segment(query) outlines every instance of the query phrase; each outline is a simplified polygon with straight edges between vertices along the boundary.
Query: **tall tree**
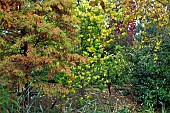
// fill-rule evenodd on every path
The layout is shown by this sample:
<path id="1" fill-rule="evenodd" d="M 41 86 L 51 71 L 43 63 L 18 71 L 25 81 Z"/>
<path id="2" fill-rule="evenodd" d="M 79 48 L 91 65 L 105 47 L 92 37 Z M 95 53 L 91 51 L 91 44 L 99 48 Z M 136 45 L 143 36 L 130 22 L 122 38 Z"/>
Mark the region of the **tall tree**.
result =
<path id="1" fill-rule="evenodd" d="M 78 40 L 75 38 L 76 30 L 74 26 L 76 23 L 75 18 L 72 17 L 73 9 L 73 0 L 57 0 L 39 1 L 31 2 L 33 1 L 17 0 L 3 0 L 5 1 L 0 0 L 0 57 L 1 61 L 0 66 L 0 74 L 3 79 L 7 78 L 11 81 L 16 80 L 20 78 L 24 82 L 29 81 L 30 75 L 37 70 L 44 70 L 45 67 L 48 67 L 46 78 L 53 79 L 61 70 L 68 74 L 68 80 L 73 80 L 74 77 L 72 76 L 71 71 L 69 67 L 72 65 L 76 65 L 76 63 L 83 62 L 85 58 L 73 53 Z"/>

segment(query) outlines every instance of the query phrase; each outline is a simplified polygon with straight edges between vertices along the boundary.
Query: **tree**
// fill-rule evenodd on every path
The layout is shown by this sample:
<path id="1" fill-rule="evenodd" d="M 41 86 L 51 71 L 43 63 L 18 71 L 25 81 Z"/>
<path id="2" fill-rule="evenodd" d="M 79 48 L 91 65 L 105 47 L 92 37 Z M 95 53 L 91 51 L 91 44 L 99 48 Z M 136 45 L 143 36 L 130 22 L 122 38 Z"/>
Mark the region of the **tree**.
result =
<path id="1" fill-rule="evenodd" d="M 107 85 L 110 87 L 111 83 L 120 85 L 123 82 L 127 81 L 129 74 L 130 68 L 128 67 L 130 63 L 126 57 L 127 53 L 125 48 L 124 50 L 124 46 L 129 47 L 130 43 L 134 43 L 132 38 L 135 29 L 135 25 L 127 31 L 126 27 L 128 28 L 129 24 L 133 25 L 135 15 L 131 18 L 131 22 L 128 20 L 130 16 L 135 14 L 123 12 L 130 3 L 131 2 L 125 3 L 123 7 L 123 3 L 100 0 L 96 0 L 90 2 L 84 1 L 86 2 L 80 2 L 80 6 L 76 9 L 77 13 L 76 17 L 77 17 L 79 21 L 77 26 L 79 29 L 78 36 L 80 40 L 80 49 L 77 51 L 81 54 L 88 57 L 88 61 L 85 65 L 81 65 L 74 67 L 75 71 L 76 79 L 77 81 L 75 85 L 80 88 L 87 87 L 94 84 L 102 86 Z M 128 14 L 128 17 L 124 16 Z M 118 34 L 119 36 L 120 39 L 118 39 Z M 129 12 L 130 8 L 128 7 Z M 121 29 L 121 33 L 120 30 L 118 30 Z M 123 24 L 121 25 L 118 24 Z"/>
<path id="2" fill-rule="evenodd" d="M 143 3 L 143 6 L 138 9 L 139 14 L 143 15 L 139 16 L 139 20 L 136 32 L 137 32 L 135 37 L 136 41 L 135 54 L 136 58 L 134 61 L 135 67 L 134 65 L 133 73 L 133 77 L 136 79 L 132 79 L 133 86 L 138 97 L 138 99 L 137 97 L 138 102 L 142 102 L 146 108 L 146 109 L 163 107 L 168 108 L 169 102 L 170 102 L 169 97 L 169 84 L 170 80 L 169 53 L 169 41 L 170 37 L 169 30 L 169 14 L 168 16 L 169 11 L 166 5 L 163 4 L 165 3 L 169 3 L 168 1 L 164 1 L 164 3 L 159 2 L 160 1 L 148 1 L 144 3 L 141 1 L 136 3 L 139 5 Z"/>
<path id="3" fill-rule="evenodd" d="M 18 1 L 18 0 L 7 0 L 3 1 L 0 1 L 0 38 L 0 57 L 1 61 L 0 68 L 0 72 L 1 78 L 5 80 L 10 79 L 6 82 L 14 82 L 16 81 L 22 83 L 30 82 L 32 78 L 31 75 L 37 79 L 41 79 L 52 80 L 62 83 L 56 79 L 59 75 L 57 75 L 61 72 L 67 74 L 66 81 L 73 81 L 74 77 L 71 72 L 70 67 L 71 65 L 75 65 L 81 62 L 85 62 L 86 58 L 74 53 L 74 49 L 77 45 L 78 40 L 75 38 L 76 30 L 74 27 L 76 24 L 75 18 L 72 17 L 73 11 L 73 1 L 67 0 L 59 1 L 61 0 L 55 0 L 31 2 L 23 0 Z M 45 68 L 46 75 L 42 76 L 38 72 L 44 71 Z M 63 85 L 68 85 L 69 83 L 67 82 Z M 36 77 L 40 75 L 40 78 Z"/>

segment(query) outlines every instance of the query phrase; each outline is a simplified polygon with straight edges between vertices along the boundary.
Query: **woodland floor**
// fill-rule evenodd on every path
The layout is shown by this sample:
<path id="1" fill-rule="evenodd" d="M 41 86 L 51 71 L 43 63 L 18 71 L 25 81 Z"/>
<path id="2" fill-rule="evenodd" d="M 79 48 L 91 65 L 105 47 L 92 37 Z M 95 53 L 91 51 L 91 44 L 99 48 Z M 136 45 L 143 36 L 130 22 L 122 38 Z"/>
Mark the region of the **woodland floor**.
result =
<path id="1" fill-rule="evenodd" d="M 135 96 L 131 94 L 129 90 L 125 88 L 121 89 L 118 89 L 112 86 L 111 89 L 111 96 L 109 93 L 107 88 L 106 88 L 102 91 L 101 91 L 97 88 L 91 88 L 84 90 L 83 94 L 81 90 L 78 90 L 75 95 L 69 95 L 69 100 L 62 100 L 57 97 L 52 97 L 45 95 L 41 95 L 37 97 L 35 95 L 29 102 L 31 106 L 30 109 L 26 104 L 27 108 L 25 107 L 24 103 L 21 102 L 20 104 L 21 108 L 21 113 L 25 113 L 29 109 L 30 112 L 28 113 L 42 113 L 42 111 L 45 113 L 64 113 L 64 111 L 68 111 L 65 113 L 94 113 L 94 111 L 95 110 L 101 112 L 95 112 L 96 113 L 118 113 L 116 112 L 123 113 L 119 111 L 126 110 L 127 110 L 131 112 L 132 113 L 142 113 L 138 111 L 143 108 L 141 106 L 141 105 L 137 103 L 136 102 L 136 98 Z M 77 101 L 82 97 L 84 97 L 85 102 L 84 104 L 86 104 L 84 107 L 80 105 L 81 104 Z M 86 98 L 85 95 L 90 95 L 91 99 L 85 99 Z M 55 100 L 57 102 L 54 104 Z M 159 111 L 155 113 L 160 113 Z"/>
<path id="2" fill-rule="evenodd" d="M 34 103 L 32 110 L 36 108 L 36 109 L 41 107 L 40 106 L 41 104 L 42 109 L 47 111 L 44 113 L 48 112 L 52 113 L 51 112 L 55 113 L 59 111 L 62 113 L 65 111 L 67 111 L 67 113 L 88 113 L 86 112 L 92 113 L 93 109 L 98 109 L 95 111 L 100 111 L 106 113 L 115 113 L 119 111 L 127 108 L 129 110 L 133 113 L 135 113 L 136 110 L 140 108 L 140 105 L 135 102 L 135 96 L 128 94 L 128 91 L 126 90 L 118 90 L 113 87 L 111 89 L 111 96 L 109 93 L 107 88 L 106 88 L 102 91 L 101 91 L 97 88 L 91 88 L 84 91 L 82 95 L 82 92 L 80 91 L 79 90 L 76 94 L 78 95 L 73 95 L 69 96 L 69 100 L 67 102 L 62 100 L 62 101 L 56 97 L 50 97 L 46 95 L 40 96 L 40 97 L 36 99 L 36 104 Z M 79 101 L 78 103 L 79 98 L 84 97 L 85 99 L 85 95 L 89 95 L 91 96 L 91 100 L 88 101 L 86 98 L 85 102 L 86 100 L 86 107 L 80 107 Z M 56 100 L 55 106 L 54 107 L 53 105 Z M 50 111 L 46 109 L 49 108 L 50 110 Z M 39 109 L 38 111 L 40 112 L 41 110 Z M 51 110 L 52 105 L 53 107 Z M 91 109 L 91 112 L 90 111 Z"/>

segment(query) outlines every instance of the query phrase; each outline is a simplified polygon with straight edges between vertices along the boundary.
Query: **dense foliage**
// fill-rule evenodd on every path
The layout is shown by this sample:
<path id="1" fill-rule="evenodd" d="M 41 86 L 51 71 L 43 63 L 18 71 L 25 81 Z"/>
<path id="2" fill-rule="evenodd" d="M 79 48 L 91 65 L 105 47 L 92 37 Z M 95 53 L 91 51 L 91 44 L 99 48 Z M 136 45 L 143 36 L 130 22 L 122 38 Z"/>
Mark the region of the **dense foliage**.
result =
<path id="1" fill-rule="evenodd" d="M 30 87 L 42 88 L 42 92 L 49 97 L 54 96 L 61 101 L 71 101 L 73 97 L 77 94 L 79 95 L 74 103 L 77 109 L 83 109 L 84 105 L 95 100 L 91 95 L 85 92 L 96 85 L 100 92 L 108 89 L 110 99 L 113 91 L 112 87 L 129 89 L 129 93 L 135 95 L 137 104 L 143 105 L 143 109 L 149 110 L 158 109 L 168 109 L 170 102 L 170 30 L 169 26 L 170 16 L 169 12 L 170 2 L 167 0 L 112 0 L 68 0 L 0 0 L 0 80 L 0 87 L 2 91 L 0 95 L 4 95 L 1 99 L 0 110 L 12 111 L 8 108 L 12 105 L 14 109 L 19 110 L 18 104 L 9 96 L 10 92 L 14 92 L 16 85 L 18 94 L 24 90 L 29 89 L 28 84 L 33 85 Z M 129 112 L 125 106 L 124 112 Z M 62 103 L 59 108 L 62 109 Z M 4 89 L 5 86 L 8 90 Z"/>
<path id="2" fill-rule="evenodd" d="M 69 77 L 68 80 L 72 81 L 74 79 L 69 68 L 71 65 L 85 61 L 85 57 L 81 57 L 77 54 L 73 54 L 74 47 L 77 41 L 75 37 L 76 31 L 74 28 L 75 22 L 71 15 L 72 15 L 72 6 L 73 2 L 69 0 L 70 1 L 57 1 L 35 2 L 36 3 L 25 1 L 1 1 L 1 13 L 1 44 L 0 48 L 1 54 L 1 59 L 0 72 L 3 79 L 9 78 L 9 82 L 14 82 L 18 80 L 24 83 L 31 81 L 31 75 L 36 77 L 40 76 L 40 79 L 55 79 L 57 74 L 62 71 L 67 73 Z M 38 74 L 33 74 L 38 71 L 42 71 L 46 73 L 44 75 Z"/>
<path id="3" fill-rule="evenodd" d="M 148 2 L 148 4 L 152 5 L 152 13 L 149 13 L 149 11 L 146 11 L 147 15 L 142 17 L 138 24 L 136 33 L 139 33 L 135 36 L 138 41 L 138 47 L 136 52 L 135 50 L 135 57 L 136 57 L 134 61 L 135 65 L 133 73 L 133 78 L 137 78 L 132 81 L 134 85 L 135 91 L 138 96 L 137 101 L 142 102 L 144 102 L 145 107 L 150 108 L 154 106 L 155 107 L 164 107 L 168 108 L 170 103 L 170 88 L 169 90 L 170 84 L 170 69 L 169 65 L 170 61 L 170 56 L 169 58 L 170 52 L 169 53 L 170 46 L 169 41 L 170 35 L 168 34 L 170 30 L 169 27 L 168 16 L 166 6 L 162 6 L 161 4 L 156 2 L 154 3 Z M 164 9 L 161 8 L 164 7 Z"/>

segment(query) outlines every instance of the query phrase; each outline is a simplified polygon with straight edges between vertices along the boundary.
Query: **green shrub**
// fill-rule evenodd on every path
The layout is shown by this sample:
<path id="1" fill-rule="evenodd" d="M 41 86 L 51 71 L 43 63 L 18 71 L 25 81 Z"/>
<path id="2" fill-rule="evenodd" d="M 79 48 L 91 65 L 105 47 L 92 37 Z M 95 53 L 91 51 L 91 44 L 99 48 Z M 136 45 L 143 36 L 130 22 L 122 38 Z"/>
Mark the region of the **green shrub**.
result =
<path id="1" fill-rule="evenodd" d="M 135 65 L 133 69 L 133 77 L 132 82 L 135 94 L 138 96 L 137 101 L 141 103 L 148 109 L 152 107 L 156 108 L 160 108 L 164 106 L 166 107 L 164 108 L 168 108 L 170 104 L 170 43 L 170 39 L 167 28 L 162 27 L 160 31 L 156 28 L 157 24 L 157 23 L 147 27 L 146 26 L 145 31 L 139 24 L 138 28 L 141 30 L 144 30 L 145 34 L 144 36 L 138 35 L 137 37 L 139 44 L 140 49 L 138 49 L 135 52 L 136 59 L 135 57 L 134 62 Z M 147 41 L 146 39 L 140 39 L 140 37 L 147 37 Z M 158 34 L 161 34 L 158 39 Z"/>

